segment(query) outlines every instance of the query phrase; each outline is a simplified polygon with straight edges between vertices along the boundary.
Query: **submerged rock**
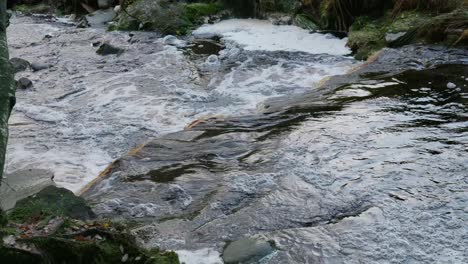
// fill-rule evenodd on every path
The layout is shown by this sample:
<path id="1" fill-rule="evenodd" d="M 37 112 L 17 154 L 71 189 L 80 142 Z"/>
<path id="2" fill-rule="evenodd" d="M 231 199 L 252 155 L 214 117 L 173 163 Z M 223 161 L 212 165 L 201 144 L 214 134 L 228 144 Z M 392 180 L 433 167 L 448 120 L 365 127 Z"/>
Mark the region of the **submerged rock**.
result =
<path id="1" fill-rule="evenodd" d="M 19 58 L 13 58 L 11 59 L 10 60 L 10 65 L 11 65 L 14 72 L 15 73 L 16 73 L 27 70 L 30 66 L 30 62 L 29 62 L 26 60 Z"/>
<path id="2" fill-rule="evenodd" d="M 119 55 L 120 54 L 124 52 L 124 50 L 107 43 L 103 43 L 105 44 L 101 44 L 96 52 L 98 54 L 103 56 L 115 54 Z"/>
<path id="3" fill-rule="evenodd" d="M 33 86 L 33 84 L 31 80 L 27 78 L 24 77 L 20 78 L 17 82 L 17 89 L 27 89 Z"/>
<path id="4" fill-rule="evenodd" d="M 231 243 L 224 249 L 223 255 L 223 259 L 226 264 L 249 263 L 256 263 L 263 258 L 274 252 L 274 243 L 270 241 L 266 241 L 250 238 L 244 238 Z"/>
<path id="5" fill-rule="evenodd" d="M 39 71 L 50 68 L 52 65 L 50 64 L 38 62 L 33 62 L 32 64 L 31 62 L 31 67 L 34 72 Z"/>

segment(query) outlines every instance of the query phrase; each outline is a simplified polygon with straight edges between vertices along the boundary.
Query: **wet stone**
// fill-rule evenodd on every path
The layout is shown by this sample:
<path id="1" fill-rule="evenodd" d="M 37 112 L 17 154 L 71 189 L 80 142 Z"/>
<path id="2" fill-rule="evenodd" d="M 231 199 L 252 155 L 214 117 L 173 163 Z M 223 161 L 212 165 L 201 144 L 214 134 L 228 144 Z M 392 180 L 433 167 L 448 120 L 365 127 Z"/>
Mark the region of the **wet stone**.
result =
<path id="1" fill-rule="evenodd" d="M 45 63 L 37 62 L 33 62 L 31 65 L 32 70 L 36 72 L 39 71 L 50 68 L 52 65 Z"/>
<path id="2" fill-rule="evenodd" d="M 101 45 L 100 46 L 96 52 L 99 55 L 105 56 L 107 55 L 118 54 L 118 55 L 124 52 L 124 50 L 107 43 L 105 43 Z"/>
<path id="3" fill-rule="evenodd" d="M 17 82 L 17 89 L 27 89 L 32 87 L 33 85 L 32 81 L 27 78 L 23 77 L 24 78 L 20 78 Z"/>
<path id="4" fill-rule="evenodd" d="M 15 74 L 16 73 L 21 72 L 26 70 L 30 67 L 30 63 L 26 60 L 19 58 L 13 58 L 11 59 L 10 60 L 10 64 Z"/>
<path id="5" fill-rule="evenodd" d="M 273 242 L 269 241 L 265 241 L 249 238 L 244 238 L 231 243 L 225 248 L 223 254 L 223 258 L 224 262 L 228 264 L 243 263 L 258 263 L 258 261 L 274 252 Z"/>

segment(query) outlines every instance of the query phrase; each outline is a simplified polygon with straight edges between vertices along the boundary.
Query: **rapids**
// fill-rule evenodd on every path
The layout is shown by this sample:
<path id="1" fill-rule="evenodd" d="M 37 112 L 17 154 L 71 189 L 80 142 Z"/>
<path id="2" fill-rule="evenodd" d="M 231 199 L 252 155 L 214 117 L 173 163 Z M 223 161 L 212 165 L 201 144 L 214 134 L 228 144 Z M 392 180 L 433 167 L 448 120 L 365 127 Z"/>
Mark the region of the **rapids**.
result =
<path id="1" fill-rule="evenodd" d="M 120 32 L 107 32 L 103 29 L 77 29 L 66 24 L 48 23 L 40 19 L 21 17 L 12 20 L 8 32 L 11 57 L 20 57 L 29 61 L 51 64 L 52 68 L 36 72 L 17 73 L 17 78 L 28 77 L 35 83 L 33 89 L 17 91 L 17 104 L 10 121 L 10 143 L 8 147 L 7 172 L 29 168 L 50 170 L 57 184 L 76 192 L 97 176 L 111 162 L 139 144 L 166 133 L 178 131 L 199 118 L 240 115 L 254 113 L 258 104 L 269 98 L 285 95 L 299 94 L 310 89 L 324 77 L 344 73 L 356 64 L 354 60 L 341 56 L 318 54 L 263 53 L 259 51 L 243 51 L 232 44 L 223 52 L 225 57 L 222 64 L 217 60 L 213 62 L 193 61 L 183 54 L 188 51 L 164 44 L 162 38 L 155 33 L 136 32 L 131 34 Z M 107 42 L 126 50 L 121 56 L 99 56 L 92 44 Z M 345 51 L 344 42 L 334 41 L 334 45 Z M 299 31 L 298 37 L 307 38 L 305 32 Z M 212 54 L 202 54 L 202 60 Z M 322 42 L 325 38 L 318 38 L 316 42 Z"/>
<path id="2" fill-rule="evenodd" d="M 189 263 L 222 263 L 221 256 L 231 242 L 246 238 L 271 242 L 274 249 L 259 263 L 466 263 L 468 200 L 468 51 L 432 46 L 408 46 L 398 49 L 385 49 L 371 61 L 363 65 L 346 56 L 345 41 L 296 29 L 287 32 L 289 38 L 312 43 L 305 50 L 285 42 L 282 28 L 256 21 L 230 21 L 200 28 L 192 38 L 172 42 L 177 46 L 165 45 L 168 41 L 153 33 L 137 33 L 105 32 L 100 29 L 78 29 L 64 25 L 26 18 L 14 18 L 9 30 L 11 56 L 52 64 L 48 70 L 20 73 L 34 81 L 34 89 L 17 91 L 18 104 L 12 117 L 8 162 L 8 171 L 30 168 L 52 170 L 58 184 L 78 192 L 114 160 L 101 175 L 84 189 L 82 194 L 101 217 L 130 219 L 140 221 L 135 233 L 146 246 L 178 251 L 182 261 Z M 98 57 L 92 44 L 107 42 L 126 50 L 121 56 Z M 255 24 L 259 25 L 260 35 L 279 34 L 265 43 L 255 42 Z M 220 37 L 221 43 L 211 39 L 195 40 L 215 36 Z M 205 48 L 209 41 L 215 48 Z"/>

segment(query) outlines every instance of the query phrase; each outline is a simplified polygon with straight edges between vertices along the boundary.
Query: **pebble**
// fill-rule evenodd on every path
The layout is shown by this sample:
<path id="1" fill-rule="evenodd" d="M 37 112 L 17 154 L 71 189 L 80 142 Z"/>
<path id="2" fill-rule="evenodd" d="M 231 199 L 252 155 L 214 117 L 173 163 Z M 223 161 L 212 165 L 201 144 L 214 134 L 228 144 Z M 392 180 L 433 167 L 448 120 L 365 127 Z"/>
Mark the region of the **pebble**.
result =
<path id="1" fill-rule="evenodd" d="M 451 82 L 450 82 L 448 83 L 447 84 L 447 88 L 452 89 L 456 88 L 457 87 L 456 84 L 455 84 Z"/>

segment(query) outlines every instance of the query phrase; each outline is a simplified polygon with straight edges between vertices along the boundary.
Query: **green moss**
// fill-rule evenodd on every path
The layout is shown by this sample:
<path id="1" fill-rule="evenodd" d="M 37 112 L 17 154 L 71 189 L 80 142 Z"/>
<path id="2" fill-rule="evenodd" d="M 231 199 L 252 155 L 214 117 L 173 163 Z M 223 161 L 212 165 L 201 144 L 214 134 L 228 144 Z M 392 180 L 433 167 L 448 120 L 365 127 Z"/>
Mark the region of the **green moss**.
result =
<path id="1" fill-rule="evenodd" d="M 222 9 L 222 5 L 218 3 L 191 3 L 193 4 L 188 4 L 185 6 L 187 19 L 194 23 L 199 21 L 200 18 L 215 15 L 221 11 Z"/>
<path id="2" fill-rule="evenodd" d="M 77 197 L 70 191 L 66 189 L 53 186 L 49 186 L 38 193 L 34 195 L 17 202 L 16 206 L 7 214 L 10 221 L 21 223 L 31 222 L 35 222 L 48 219 L 49 218 L 55 216 L 69 217 L 83 220 L 92 218 L 94 215 L 90 208 L 86 203 L 83 198 Z"/>
<path id="3" fill-rule="evenodd" d="M 202 18 L 208 16 L 214 15 L 222 10 L 222 6 L 216 2 L 212 3 L 194 3 L 190 4 L 174 3 L 167 1 L 136 0 L 126 8 L 126 12 L 122 12 L 119 17 L 117 23 L 109 27 L 108 30 L 143 30 L 158 31 L 164 34 L 171 34 L 182 35 L 186 34 L 191 30 L 204 22 Z"/>
<path id="4" fill-rule="evenodd" d="M 405 32 L 415 27 L 416 26 L 424 24 L 426 22 L 431 19 L 429 15 L 424 13 L 414 11 L 410 11 L 408 12 L 403 12 L 393 19 L 390 19 L 390 22 L 388 26 L 386 26 L 387 31 L 391 33 L 401 32 Z"/>
<path id="5" fill-rule="evenodd" d="M 352 49 L 354 54 L 357 59 L 364 60 L 368 58 L 371 54 L 386 46 L 385 35 L 381 26 L 377 22 L 371 21 L 367 17 L 362 17 L 357 20 L 353 25 L 350 32 L 347 45 Z"/>
<path id="6" fill-rule="evenodd" d="M 315 31 L 319 29 L 319 26 L 315 23 L 311 17 L 306 14 L 299 14 L 295 16 L 294 21 L 295 24 L 300 27 L 308 30 Z"/>
<path id="7" fill-rule="evenodd" d="M 40 3 L 41 4 L 33 5 L 24 5 L 26 4 L 21 5 L 17 5 L 15 8 L 15 10 L 20 12 L 24 14 L 40 14 L 49 13 L 51 10 L 51 6 L 46 4 Z"/>
<path id="8" fill-rule="evenodd" d="M 138 246 L 135 240 L 131 235 L 123 233 L 99 233 L 104 237 L 102 241 L 78 241 L 73 239 L 62 237 L 38 237 L 20 240 L 24 243 L 32 244 L 42 252 L 43 261 L 47 263 L 58 263 L 81 264 L 96 263 L 94 264 L 118 263 L 122 263 L 122 258 L 127 257 L 127 263 L 135 263 L 170 264 L 179 264 L 178 255 L 173 252 L 162 252 L 157 249 L 147 251 Z"/>

